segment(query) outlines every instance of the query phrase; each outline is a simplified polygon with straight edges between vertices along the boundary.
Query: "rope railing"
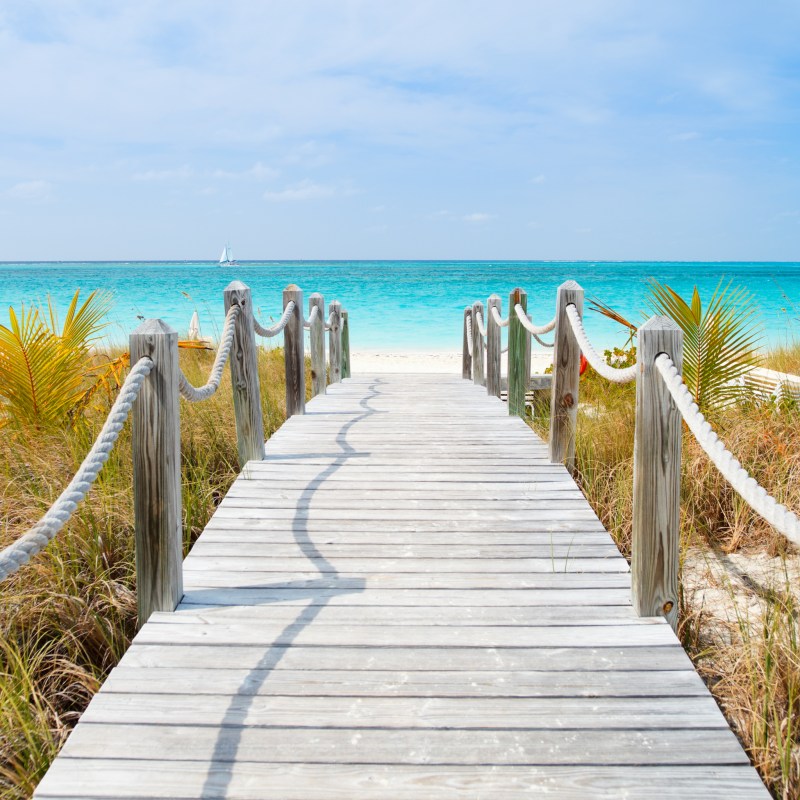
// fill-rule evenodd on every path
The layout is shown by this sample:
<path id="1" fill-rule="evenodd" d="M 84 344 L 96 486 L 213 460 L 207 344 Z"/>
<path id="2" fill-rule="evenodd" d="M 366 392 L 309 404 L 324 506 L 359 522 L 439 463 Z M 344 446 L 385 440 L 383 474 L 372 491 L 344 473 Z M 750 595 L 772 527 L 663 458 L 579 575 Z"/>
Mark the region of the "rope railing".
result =
<path id="1" fill-rule="evenodd" d="M 310 313 L 308 318 L 304 322 L 304 328 L 311 329 L 313 324 L 319 317 L 319 306 L 313 306 Z"/>
<path id="2" fill-rule="evenodd" d="M 40 520 L 26 533 L 0 552 L 0 582 L 12 574 L 29 561 L 31 557 L 42 551 L 70 519 L 77 507 L 87 494 L 109 456 L 145 379 L 154 367 L 153 360 L 144 356 L 135 363 L 126 378 L 98 436 L 70 483 Z"/>
<path id="3" fill-rule="evenodd" d="M 794 513 L 778 502 L 745 470 L 719 437 L 699 409 L 676 366 L 668 354 L 662 353 L 655 358 L 655 365 L 662 377 L 669 392 L 688 427 L 711 461 L 734 489 L 752 509 L 796 545 L 800 545 L 800 520 Z"/>
<path id="4" fill-rule="evenodd" d="M 603 377 L 612 382 L 622 384 L 628 383 L 636 379 L 637 373 L 637 364 L 623 369 L 613 367 L 606 362 L 594 348 L 589 339 L 584 328 L 580 314 L 574 304 L 566 304 L 566 314 L 581 351 L 591 366 Z"/>
<path id="5" fill-rule="evenodd" d="M 527 314 L 520 304 L 516 304 L 514 310 L 519 320 L 523 326 L 531 335 L 536 336 L 547 333 L 555 329 L 556 322 L 556 318 L 542 326 L 534 326 Z"/>
<path id="6" fill-rule="evenodd" d="M 491 313 L 494 320 L 495 324 L 502 328 L 508 327 L 510 321 L 508 317 L 502 318 L 496 306 L 491 306 Z"/>
<path id="7" fill-rule="evenodd" d="M 218 348 L 206 384 L 194 387 L 180 368 L 178 333 L 160 319 L 146 319 L 129 336 L 131 368 L 94 444 L 65 490 L 32 528 L 0 552 L 0 582 L 45 548 L 68 521 L 96 479 L 129 415 L 133 417 L 131 442 L 138 619 L 141 626 L 154 611 L 173 611 L 183 594 L 183 538 L 180 447 L 180 396 L 194 403 L 210 398 L 219 388 L 225 364 L 230 364 L 239 466 L 264 457 L 264 435 L 256 335 L 273 336 L 283 329 L 287 416 L 305 413 L 305 379 L 304 320 L 298 310 L 303 306 L 303 293 L 294 283 L 283 290 L 283 314 L 278 324 L 266 329 L 254 319 L 250 288 L 235 280 L 224 291 L 226 317 Z M 311 340 L 312 396 L 326 392 L 326 385 L 350 376 L 349 317 L 338 301 L 331 303 L 330 361 L 327 367 L 322 329 L 323 297 L 314 293 L 310 299 L 309 323 L 314 323 Z"/>
<path id="8" fill-rule="evenodd" d="M 238 305 L 232 305 L 227 313 L 222 334 L 214 363 L 211 370 L 208 381 L 202 387 L 196 387 L 191 384 L 183 372 L 179 370 L 179 390 L 182 396 L 189 402 L 200 402 L 212 397 L 219 387 L 223 369 L 228 359 L 233 341 L 235 330 L 235 323 L 242 308 Z"/>
<path id="9" fill-rule="evenodd" d="M 527 293 L 515 288 L 508 297 L 510 310 L 508 372 L 508 413 L 526 417 L 525 394 L 530 385 L 529 360 L 531 338 L 549 330 L 555 330 L 548 446 L 551 464 L 563 464 L 572 472 L 576 469 L 575 447 L 582 355 L 601 377 L 621 385 L 635 381 L 636 395 L 633 471 L 633 515 L 631 555 L 631 601 L 639 616 L 661 616 L 677 629 L 679 601 L 681 457 L 681 437 L 684 422 L 715 467 L 750 508 L 794 544 L 800 546 L 800 516 L 780 503 L 746 471 L 704 417 L 680 374 L 683 332 L 673 320 L 655 315 L 638 328 L 637 363 L 622 369 L 612 366 L 601 357 L 587 335 L 582 318 L 584 291 L 575 281 L 566 281 L 557 289 L 555 318 L 545 326 L 535 326 L 527 314 Z M 489 334 L 496 336 L 499 316 L 496 294 L 489 300 L 493 324 Z M 465 310 L 464 354 L 471 343 L 470 308 Z M 497 358 L 487 369 L 495 387 L 500 362 Z M 464 377 L 477 381 L 474 367 L 465 358 Z M 476 314 L 482 304 L 476 302 L 471 313 Z"/>
<path id="10" fill-rule="evenodd" d="M 471 358 L 473 355 L 473 345 L 472 320 L 470 316 L 466 317 L 467 336 L 466 338 L 468 351 Z"/>
<path id="11" fill-rule="evenodd" d="M 256 333 L 265 338 L 272 338 L 285 329 L 294 311 L 295 307 L 294 301 L 289 301 L 285 307 L 282 315 L 278 322 L 271 327 L 265 328 L 253 316 L 253 326 Z"/>
<path id="12" fill-rule="evenodd" d="M 475 315 L 477 327 L 479 334 L 483 337 L 487 337 L 488 333 L 484 322 L 482 313 L 478 310 Z"/>

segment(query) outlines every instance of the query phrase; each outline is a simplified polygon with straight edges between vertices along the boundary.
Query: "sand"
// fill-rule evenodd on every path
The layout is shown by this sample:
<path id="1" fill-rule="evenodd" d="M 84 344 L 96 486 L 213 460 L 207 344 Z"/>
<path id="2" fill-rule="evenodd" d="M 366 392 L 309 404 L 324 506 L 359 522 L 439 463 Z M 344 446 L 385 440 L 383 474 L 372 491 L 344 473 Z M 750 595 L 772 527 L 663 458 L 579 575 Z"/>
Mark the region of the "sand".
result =
<path id="1" fill-rule="evenodd" d="M 366 350 L 359 349 L 351 351 L 351 373 L 354 375 L 376 373 L 415 373 L 460 375 L 462 367 L 462 355 L 460 351 L 400 351 Z M 532 374 L 542 373 L 552 362 L 552 351 L 532 351 Z M 507 357 L 504 353 L 501 366 L 502 374 L 507 374 Z"/>

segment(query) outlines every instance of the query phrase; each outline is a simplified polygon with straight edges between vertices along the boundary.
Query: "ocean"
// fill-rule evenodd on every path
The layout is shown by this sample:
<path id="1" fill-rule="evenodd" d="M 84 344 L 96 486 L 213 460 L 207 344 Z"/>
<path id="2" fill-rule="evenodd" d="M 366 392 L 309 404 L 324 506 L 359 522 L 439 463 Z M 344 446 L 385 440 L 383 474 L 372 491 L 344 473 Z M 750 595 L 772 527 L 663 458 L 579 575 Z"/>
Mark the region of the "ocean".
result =
<path id="1" fill-rule="evenodd" d="M 115 300 L 106 334 L 108 342 L 121 345 L 142 318 L 159 317 L 185 335 L 193 312 L 198 311 L 203 335 L 218 335 L 223 318 L 223 289 L 233 279 L 241 280 L 252 289 L 255 307 L 263 323 L 280 317 L 283 287 L 294 282 L 308 294 L 322 292 L 327 303 L 337 298 L 350 313 L 351 348 L 390 351 L 460 350 L 463 307 L 496 292 L 501 296 L 505 316 L 509 292 L 518 285 L 528 292 L 528 309 L 537 325 L 553 317 L 556 287 L 569 278 L 582 285 L 588 298 L 596 298 L 615 308 L 634 323 L 642 322 L 647 312 L 648 282 L 651 277 L 666 283 L 688 300 L 696 284 L 705 302 L 721 281 L 743 286 L 756 297 L 764 330 L 764 345 L 774 345 L 800 339 L 800 263 L 748 263 L 501 261 L 250 261 L 229 268 L 207 262 L 52 262 L 0 263 L 0 324 L 8 324 L 7 307 L 46 302 L 48 293 L 62 314 L 76 289 L 85 294 L 94 289 L 112 290 Z M 627 337 L 622 327 L 587 309 L 585 320 L 590 337 L 602 348 L 624 343 Z"/>

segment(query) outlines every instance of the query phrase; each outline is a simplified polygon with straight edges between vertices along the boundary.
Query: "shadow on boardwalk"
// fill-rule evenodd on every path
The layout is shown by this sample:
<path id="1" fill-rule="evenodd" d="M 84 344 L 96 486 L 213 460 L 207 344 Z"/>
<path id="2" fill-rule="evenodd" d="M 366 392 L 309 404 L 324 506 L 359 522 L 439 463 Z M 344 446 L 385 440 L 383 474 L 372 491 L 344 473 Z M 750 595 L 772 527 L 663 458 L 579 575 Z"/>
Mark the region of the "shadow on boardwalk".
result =
<path id="1" fill-rule="evenodd" d="M 292 532 L 299 549 L 323 578 L 316 587 L 314 582 L 304 582 L 301 587 L 307 590 L 311 603 L 302 610 L 298 617 L 286 626 L 276 639 L 280 644 L 270 646 L 256 665 L 242 681 L 237 692 L 232 698 L 221 724 L 201 795 L 206 800 L 225 796 L 231 781 L 243 730 L 241 722 L 247 708 L 300 633 L 312 623 L 335 595 L 363 591 L 366 583 L 361 579 L 345 579 L 346 585 L 340 588 L 336 586 L 341 576 L 334 566 L 320 551 L 311 537 L 306 517 L 301 511 L 328 479 L 351 459 L 363 455 L 347 442 L 347 435 L 353 427 L 378 412 L 368 406 L 370 401 L 380 395 L 379 378 L 369 388 L 369 393 L 358 403 L 365 411 L 342 426 L 336 436 L 336 442 L 342 451 L 332 463 L 310 480 L 297 502 L 297 511 L 292 526 Z M 238 699 L 243 697 L 248 698 L 243 706 Z"/>

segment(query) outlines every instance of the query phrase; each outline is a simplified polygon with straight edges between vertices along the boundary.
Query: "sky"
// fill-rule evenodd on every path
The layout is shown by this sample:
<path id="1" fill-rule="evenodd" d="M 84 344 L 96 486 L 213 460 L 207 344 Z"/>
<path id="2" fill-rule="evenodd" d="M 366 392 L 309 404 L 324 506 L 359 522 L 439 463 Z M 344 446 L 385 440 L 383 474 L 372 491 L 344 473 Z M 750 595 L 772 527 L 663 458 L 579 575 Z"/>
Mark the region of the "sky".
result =
<path id="1" fill-rule="evenodd" d="M 288 2 L 241 0 L 2 0 L 0 15 L 0 260 L 215 259 L 227 241 L 238 259 L 523 259 L 800 260 L 800 5 L 794 0 L 671 0 L 667 3 L 620 0 L 299 0 Z"/>

